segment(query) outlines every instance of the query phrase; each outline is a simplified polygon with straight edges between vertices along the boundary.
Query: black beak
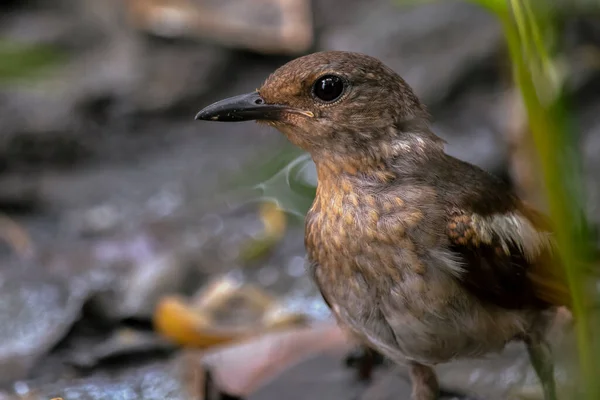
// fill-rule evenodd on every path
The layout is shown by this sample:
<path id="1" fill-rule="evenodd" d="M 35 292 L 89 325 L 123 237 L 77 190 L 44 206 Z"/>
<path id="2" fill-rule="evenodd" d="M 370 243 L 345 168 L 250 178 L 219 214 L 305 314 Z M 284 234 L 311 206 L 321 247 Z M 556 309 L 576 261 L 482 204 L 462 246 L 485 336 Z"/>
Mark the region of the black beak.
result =
<path id="1" fill-rule="evenodd" d="M 265 100 L 256 92 L 253 93 L 245 94 L 225 99 L 208 106 L 201 110 L 195 117 L 196 120 L 201 120 L 231 122 L 254 120 L 278 120 L 282 112 L 290 110 L 289 108 L 281 105 L 266 104 Z"/>

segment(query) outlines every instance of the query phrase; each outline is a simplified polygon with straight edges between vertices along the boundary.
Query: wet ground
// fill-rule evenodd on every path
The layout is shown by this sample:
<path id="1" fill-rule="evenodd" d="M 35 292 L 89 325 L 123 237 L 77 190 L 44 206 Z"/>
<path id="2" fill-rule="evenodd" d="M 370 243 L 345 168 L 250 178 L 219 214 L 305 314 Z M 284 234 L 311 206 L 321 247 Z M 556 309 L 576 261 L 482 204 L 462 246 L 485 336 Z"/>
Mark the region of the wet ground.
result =
<path id="1" fill-rule="evenodd" d="M 0 243 L 0 387 L 10 399 L 217 399 L 206 394 L 207 370 L 216 375 L 217 386 L 248 399 L 317 398 L 374 400 L 404 398 L 410 390 L 405 371 L 381 366 L 370 383 L 358 382 L 355 371 L 345 366 L 345 357 L 352 347 L 329 322 L 328 311 L 305 273 L 302 227 L 297 216 L 305 210 L 309 185 L 315 181 L 311 162 L 302 158 L 291 168 L 285 166 L 299 155 L 277 132 L 254 124 L 202 124 L 192 120 L 198 108 L 223 97 L 254 90 L 270 72 L 292 57 L 293 46 L 272 54 L 261 48 L 204 37 L 170 38 L 149 36 L 128 19 L 116 0 L 103 2 L 63 0 L 52 3 L 30 1 L 0 10 L 0 36 L 25 44 L 50 44 L 66 55 L 66 62 L 40 78 L 6 83 L 0 89 L 0 208 L 9 219 L 0 221 L 5 243 Z M 505 136 L 513 103 L 500 30 L 491 17 L 477 8 L 453 1 L 403 10 L 382 0 L 368 5 L 355 1 L 320 0 L 311 3 L 312 20 L 295 21 L 315 33 L 313 49 L 356 49 L 379 57 L 403 75 L 426 102 L 434 115 L 436 132 L 448 141 L 448 151 L 511 180 L 510 151 Z M 522 348 L 515 346 L 493 360 L 459 362 L 439 369 L 446 398 L 539 398 L 539 392 Z M 598 69 L 583 63 L 573 85 L 582 128 L 581 144 L 587 171 L 591 220 L 600 221 L 597 203 L 600 184 L 596 174 L 600 141 Z M 235 294 L 251 283 L 255 289 L 246 291 L 257 307 L 240 314 L 237 302 L 226 306 L 235 330 L 207 308 L 206 288 L 216 281 Z M 569 36 L 573 48 L 597 46 L 600 36 L 593 16 L 576 20 Z M 571 348 L 557 336 L 560 376 L 564 383 Z M 292 214 L 285 216 L 264 208 L 259 198 L 276 198 Z M 285 14 L 294 2 L 272 1 Z M 247 342 L 246 348 L 230 348 L 224 343 Z M 305 328 L 306 320 L 320 322 L 313 329 Z M 136 1 L 143 11 L 155 3 Z"/>

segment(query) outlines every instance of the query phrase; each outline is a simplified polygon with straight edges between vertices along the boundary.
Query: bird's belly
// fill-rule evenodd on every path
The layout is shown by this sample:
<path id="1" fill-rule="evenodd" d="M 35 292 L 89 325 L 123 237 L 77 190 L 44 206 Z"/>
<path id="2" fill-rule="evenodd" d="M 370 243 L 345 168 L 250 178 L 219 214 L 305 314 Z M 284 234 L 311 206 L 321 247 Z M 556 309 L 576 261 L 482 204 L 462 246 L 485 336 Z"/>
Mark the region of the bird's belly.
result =
<path id="1" fill-rule="evenodd" d="M 429 276 L 427 280 L 423 277 L 414 277 L 391 286 L 386 293 L 379 292 L 376 297 L 372 287 L 353 284 L 340 286 L 353 289 L 351 291 L 324 289 L 324 294 L 328 300 L 337 319 L 348 327 L 357 335 L 379 351 L 397 362 L 412 360 L 426 364 L 436 364 L 450 361 L 457 358 L 482 356 L 487 353 L 501 351 L 509 341 L 524 334 L 537 316 L 535 313 L 506 310 L 490 306 L 484 306 L 449 277 L 441 277 Z"/>

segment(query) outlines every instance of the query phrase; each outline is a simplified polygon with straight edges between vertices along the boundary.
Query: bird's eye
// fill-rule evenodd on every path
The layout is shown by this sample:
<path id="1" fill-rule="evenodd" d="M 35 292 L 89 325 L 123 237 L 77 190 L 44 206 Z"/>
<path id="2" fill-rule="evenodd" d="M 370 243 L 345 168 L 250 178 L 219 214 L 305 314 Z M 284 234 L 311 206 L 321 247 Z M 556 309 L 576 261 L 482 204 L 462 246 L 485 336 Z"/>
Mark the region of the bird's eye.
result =
<path id="1" fill-rule="evenodd" d="M 322 101 L 328 103 L 330 103 L 340 98 L 344 92 L 345 88 L 345 81 L 341 78 L 337 76 L 333 75 L 326 75 L 316 80 L 313 86 L 313 96 Z"/>

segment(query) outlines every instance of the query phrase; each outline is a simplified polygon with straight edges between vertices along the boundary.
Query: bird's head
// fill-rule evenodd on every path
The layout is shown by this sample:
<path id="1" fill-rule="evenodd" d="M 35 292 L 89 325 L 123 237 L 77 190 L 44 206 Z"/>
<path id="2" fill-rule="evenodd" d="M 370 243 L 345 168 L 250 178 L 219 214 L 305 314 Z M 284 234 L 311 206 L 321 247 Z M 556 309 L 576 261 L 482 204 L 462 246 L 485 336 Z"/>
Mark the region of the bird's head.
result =
<path id="1" fill-rule="evenodd" d="M 196 119 L 212 121 L 239 121 L 254 120 L 271 125 L 286 135 L 291 142 L 311 153 L 314 158 L 324 152 L 328 155 L 345 155 L 371 153 L 375 154 L 393 152 L 395 147 L 401 146 L 410 147 L 411 140 L 422 140 L 420 132 L 428 132 L 428 116 L 425 108 L 405 81 L 397 74 L 377 59 L 363 54 L 337 51 L 329 51 L 310 54 L 296 59 L 282 66 L 269 76 L 260 89 L 255 92 L 226 99 L 206 107 L 197 114 Z"/>

